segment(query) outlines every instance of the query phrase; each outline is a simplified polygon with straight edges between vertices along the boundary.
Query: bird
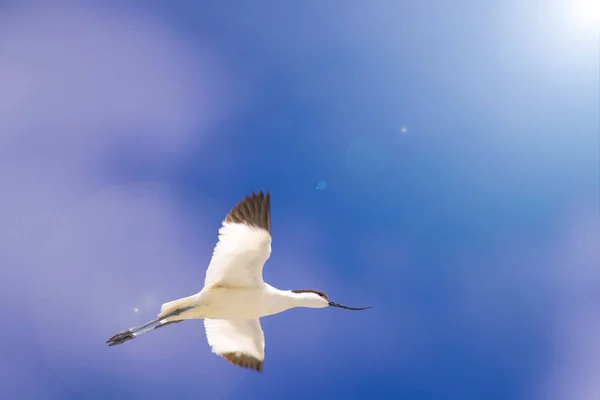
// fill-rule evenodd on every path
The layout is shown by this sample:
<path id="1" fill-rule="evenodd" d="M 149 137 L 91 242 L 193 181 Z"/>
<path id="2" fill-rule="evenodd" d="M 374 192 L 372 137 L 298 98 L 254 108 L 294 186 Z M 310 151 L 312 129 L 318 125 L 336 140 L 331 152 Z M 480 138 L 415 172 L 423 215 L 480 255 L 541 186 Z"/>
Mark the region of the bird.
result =
<path id="1" fill-rule="evenodd" d="M 315 289 L 280 290 L 263 281 L 263 267 L 271 253 L 271 193 L 260 190 L 244 197 L 225 217 L 218 232 L 218 240 L 207 268 L 203 289 L 196 294 L 164 303 L 156 319 L 142 325 L 119 332 L 107 340 L 109 346 L 119 345 L 160 328 L 187 320 L 203 319 L 207 340 L 212 352 L 228 361 L 233 365 L 262 373 L 265 356 L 265 341 L 260 318 L 280 313 L 295 307 L 321 308 L 332 307 L 358 311 L 368 309 L 372 306 L 358 308 L 350 307 L 331 301 L 323 291 Z"/>

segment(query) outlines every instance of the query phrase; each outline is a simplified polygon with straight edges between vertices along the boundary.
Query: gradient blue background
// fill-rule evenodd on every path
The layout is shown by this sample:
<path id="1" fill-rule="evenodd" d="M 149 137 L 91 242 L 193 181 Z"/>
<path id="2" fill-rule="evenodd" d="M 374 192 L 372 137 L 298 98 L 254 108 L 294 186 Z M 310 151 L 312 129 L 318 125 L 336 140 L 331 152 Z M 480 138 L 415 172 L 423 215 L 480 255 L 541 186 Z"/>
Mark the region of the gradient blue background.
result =
<path id="1" fill-rule="evenodd" d="M 599 400 L 600 396 L 599 41 L 598 27 L 573 18 L 574 1 L 322 1 L 122 2 L 4 2 L 0 4 L 0 368 L 0 399 L 320 399 L 331 398 Z M 182 323 L 118 347 L 106 348 L 105 339 L 118 331 L 154 318 L 163 302 L 199 291 L 222 218 L 242 196 L 259 189 L 272 190 L 273 252 L 264 272 L 266 281 L 280 288 L 319 288 L 333 300 L 354 306 L 374 305 L 361 314 L 335 309 L 298 309 L 263 319 L 267 357 L 263 375 L 236 368 L 209 352 L 201 320 Z"/>

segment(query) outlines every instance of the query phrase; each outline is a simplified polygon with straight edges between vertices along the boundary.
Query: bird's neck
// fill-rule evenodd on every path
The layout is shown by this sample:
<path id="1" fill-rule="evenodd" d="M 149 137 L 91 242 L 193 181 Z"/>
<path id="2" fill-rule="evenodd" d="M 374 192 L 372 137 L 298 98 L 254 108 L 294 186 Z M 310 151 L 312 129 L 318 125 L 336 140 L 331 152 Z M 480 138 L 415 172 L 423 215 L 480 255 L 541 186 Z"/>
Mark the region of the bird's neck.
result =
<path id="1" fill-rule="evenodd" d="M 286 301 L 290 308 L 301 307 L 316 308 L 315 304 L 315 300 L 310 298 L 304 293 L 295 293 L 290 290 L 285 290 L 287 291 L 282 291 L 284 298 L 285 296 Z"/>

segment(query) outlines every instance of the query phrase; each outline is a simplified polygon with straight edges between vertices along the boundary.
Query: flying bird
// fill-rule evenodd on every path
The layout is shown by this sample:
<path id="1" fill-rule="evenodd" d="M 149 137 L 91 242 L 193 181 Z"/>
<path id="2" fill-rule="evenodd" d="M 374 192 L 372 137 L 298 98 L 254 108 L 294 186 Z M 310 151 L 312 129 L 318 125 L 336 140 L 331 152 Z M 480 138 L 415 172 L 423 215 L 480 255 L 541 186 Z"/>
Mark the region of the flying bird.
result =
<path id="1" fill-rule="evenodd" d="M 260 323 L 260 317 L 276 314 L 295 307 L 324 308 L 329 306 L 352 310 L 364 310 L 371 307 L 353 308 L 330 301 L 324 292 L 314 289 L 279 290 L 263 281 L 262 270 L 271 253 L 271 233 L 270 192 L 265 193 L 261 191 L 247 196 L 232 209 L 222 223 L 212 257 L 206 272 L 204 287 L 199 293 L 163 304 L 157 318 L 145 324 L 115 334 L 106 342 L 111 346 L 118 345 L 168 325 L 191 319 L 203 319 L 208 342 L 213 352 L 237 366 L 262 372 L 265 355 L 265 339 Z"/>

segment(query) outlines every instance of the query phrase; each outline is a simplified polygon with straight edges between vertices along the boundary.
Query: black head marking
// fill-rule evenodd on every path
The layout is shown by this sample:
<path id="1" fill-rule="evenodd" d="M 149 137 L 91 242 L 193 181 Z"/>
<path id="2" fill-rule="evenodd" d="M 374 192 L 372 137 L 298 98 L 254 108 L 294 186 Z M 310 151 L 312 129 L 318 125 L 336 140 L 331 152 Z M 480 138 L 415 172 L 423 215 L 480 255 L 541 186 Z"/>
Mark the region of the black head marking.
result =
<path id="1" fill-rule="evenodd" d="M 322 291 L 314 289 L 297 289 L 295 290 L 291 290 L 292 293 L 314 293 L 318 295 L 328 301 L 329 301 L 328 298 L 327 294 Z"/>

